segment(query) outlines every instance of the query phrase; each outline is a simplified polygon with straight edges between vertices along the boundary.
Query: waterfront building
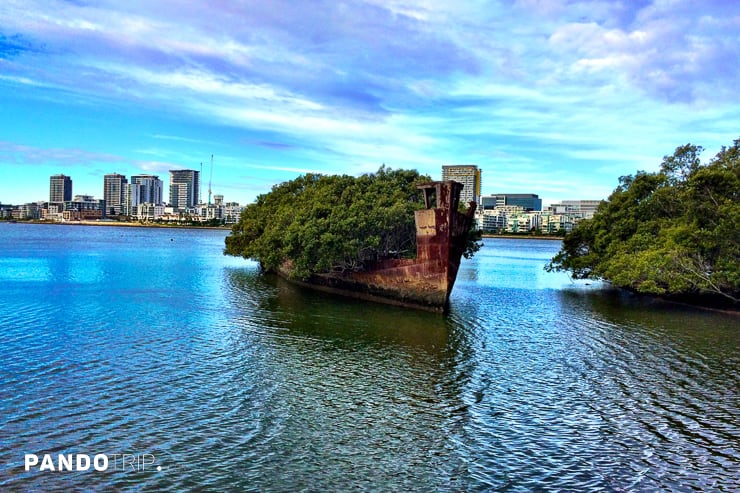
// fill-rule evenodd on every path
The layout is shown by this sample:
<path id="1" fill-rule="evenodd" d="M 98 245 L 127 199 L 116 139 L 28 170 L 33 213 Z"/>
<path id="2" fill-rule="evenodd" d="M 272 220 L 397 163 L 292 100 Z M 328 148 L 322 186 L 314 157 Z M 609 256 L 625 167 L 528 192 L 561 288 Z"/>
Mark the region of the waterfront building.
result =
<path id="1" fill-rule="evenodd" d="M 62 220 L 67 221 L 92 220 L 102 219 L 106 216 L 106 205 L 105 200 L 96 200 L 93 196 L 87 195 L 76 195 L 72 201 L 68 201 L 64 203 L 64 209 L 62 212 Z"/>
<path id="2" fill-rule="evenodd" d="M 497 233 L 501 232 L 514 233 L 528 233 L 535 232 L 545 234 L 556 234 L 562 232 L 571 232 L 582 218 L 579 214 L 556 214 L 550 211 L 527 211 L 521 206 L 502 206 L 491 209 L 479 209 L 476 214 L 477 227 L 487 233 Z"/>
<path id="3" fill-rule="evenodd" d="M 506 231 L 512 233 L 527 233 L 535 231 L 540 231 L 541 221 L 541 211 L 528 211 L 526 212 L 519 212 L 507 216 L 507 224 Z"/>
<path id="4" fill-rule="evenodd" d="M 549 212 L 543 212 L 540 230 L 544 234 L 555 234 L 568 229 L 566 226 L 567 217 L 562 214 L 554 214 L 548 211 Z M 570 229 L 572 229 L 572 222 L 570 225 Z"/>
<path id="5" fill-rule="evenodd" d="M 524 209 L 519 206 L 501 206 L 501 207 L 485 209 L 482 207 L 476 210 L 476 215 L 477 227 L 485 232 L 498 232 L 506 230 L 508 222 L 508 217 L 516 214 L 523 213 Z"/>
<path id="6" fill-rule="evenodd" d="M 223 205 L 224 210 L 223 215 L 224 222 L 227 224 L 233 224 L 237 223 L 245 207 L 236 202 L 228 202 Z"/>
<path id="7" fill-rule="evenodd" d="M 218 206 L 214 204 L 199 204 L 197 211 L 198 214 L 203 221 L 207 221 L 215 219 L 223 219 L 223 214 L 224 210 L 223 206 Z"/>
<path id="8" fill-rule="evenodd" d="M 193 170 L 169 170 L 170 178 L 169 205 L 175 209 L 183 210 L 189 208 L 195 207 L 199 200 L 199 171 Z"/>
<path id="9" fill-rule="evenodd" d="M 475 165 L 444 165 L 442 168 L 442 181 L 453 180 L 463 184 L 463 188 L 460 197 L 460 202 L 466 204 L 471 201 L 477 203 L 478 199 L 481 195 L 481 189 L 482 171 Z"/>
<path id="10" fill-rule="evenodd" d="M 33 203 L 28 203 L 14 207 L 9 207 L 7 213 L 3 213 L 3 217 L 7 217 L 18 220 L 40 219 L 42 216 L 42 211 L 44 206 L 44 202 L 37 202 Z"/>
<path id="11" fill-rule="evenodd" d="M 548 209 L 555 214 L 567 214 L 579 216 L 580 218 L 587 219 L 592 218 L 597 208 L 602 202 L 602 200 L 564 200 L 559 203 L 551 204 Z"/>
<path id="12" fill-rule="evenodd" d="M 56 203 L 48 202 L 41 212 L 41 220 L 61 222 L 63 219 L 62 214 L 64 206 L 64 203 Z"/>
<path id="13" fill-rule="evenodd" d="M 489 210 L 506 206 L 519 206 L 528 211 L 542 211 L 542 201 L 537 194 L 525 194 L 499 193 L 481 197 L 481 208 Z"/>
<path id="14" fill-rule="evenodd" d="M 136 208 L 136 212 L 135 216 L 138 220 L 147 222 L 148 221 L 153 221 L 161 219 L 165 214 L 165 206 L 148 202 L 144 202 L 139 204 Z"/>
<path id="15" fill-rule="evenodd" d="M 542 213 L 542 218 L 541 231 L 544 233 L 548 233 L 553 234 L 562 232 L 569 233 L 576 227 L 579 221 L 583 219 L 580 215 L 568 214 L 570 213 L 561 214 L 553 213 L 549 211 Z"/>
<path id="16" fill-rule="evenodd" d="M 50 176 L 50 182 L 49 203 L 62 203 L 72 199 L 72 181 L 70 177 L 62 174 L 59 174 Z"/>
<path id="17" fill-rule="evenodd" d="M 163 182 L 157 175 L 131 175 L 131 184 L 141 185 L 140 192 L 140 202 L 158 205 L 163 205 Z"/>
<path id="18" fill-rule="evenodd" d="M 237 203 L 233 202 L 225 203 L 223 194 L 214 194 L 212 204 L 201 203 L 189 211 L 194 220 L 199 221 L 209 221 L 215 219 L 227 224 L 232 224 L 237 222 L 243 208 Z"/>
<path id="19" fill-rule="evenodd" d="M 128 182 L 125 176 L 117 173 L 104 175 L 104 188 L 103 199 L 105 202 L 107 208 L 107 212 L 113 215 L 119 215 L 123 213 L 123 207 L 125 202 L 124 197 L 125 186 Z"/>

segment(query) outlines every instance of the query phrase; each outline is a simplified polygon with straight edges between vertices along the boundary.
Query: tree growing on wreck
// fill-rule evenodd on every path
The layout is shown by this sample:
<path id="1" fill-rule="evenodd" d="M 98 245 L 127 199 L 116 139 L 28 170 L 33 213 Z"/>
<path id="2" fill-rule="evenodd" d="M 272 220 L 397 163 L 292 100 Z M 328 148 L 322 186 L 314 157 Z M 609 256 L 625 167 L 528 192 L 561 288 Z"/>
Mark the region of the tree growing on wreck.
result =
<path id="1" fill-rule="evenodd" d="M 416 254 L 416 233 L 413 212 L 424 207 L 423 194 L 416 186 L 432 179 L 413 170 L 393 170 L 383 166 L 375 173 L 358 176 L 307 174 L 272 187 L 271 192 L 259 196 L 254 203 L 247 206 L 226 240 L 225 254 L 248 258 L 258 261 L 265 270 L 274 271 L 288 261 L 291 265 L 291 276 L 307 279 L 311 274 L 324 272 L 361 271 L 377 259 L 411 257 Z M 465 253 L 466 258 L 470 256 L 481 246 L 476 242 L 481 236 L 471 235 Z"/>
<path id="2" fill-rule="evenodd" d="M 691 144 L 677 148 L 673 156 L 665 156 L 659 172 L 651 173 L 639 172 L 634 176 L 621 177 L 619 185 L 591 219 L 583 222 L 564 238 L 562 249 L 551 261 L 546 269 L 570 271 L 575 278 L 607 279 L 617 286 L 643 293 L 666 295 L 684 299 L 706 296 L 736 306 L 740 303 L 740 154 L 738 138 L 731 147 L 722 149 L 708 164 L 703 165 L 699 158 L 702 148 Z"/>

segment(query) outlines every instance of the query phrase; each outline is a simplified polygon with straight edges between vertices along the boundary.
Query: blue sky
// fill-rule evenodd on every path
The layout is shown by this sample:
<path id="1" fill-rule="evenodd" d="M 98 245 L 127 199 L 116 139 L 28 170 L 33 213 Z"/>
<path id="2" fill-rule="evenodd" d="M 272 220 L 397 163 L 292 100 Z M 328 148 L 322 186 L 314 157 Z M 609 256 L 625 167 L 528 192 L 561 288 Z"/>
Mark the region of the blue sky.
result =
<path id="1" fill-rule="evenodd" d="M 664 156 L 686 142 L 705 146 L 705 161 L 740 135 L 740 2 L 708 0 L 604 1 L 532 0 L 450 2 L 426 0 L 308 1 L 52 0 L 3 0 L 0 4 L 0 203 L 48 200 L 48 177 L 59 172 L 72 176 L 74 194 L 102 195 L 104 173 L 157 173 L 167 183 L 169 169 L 203 169 L 206 193 L 210 156 L 214 154 L 213 192 L 225 195 L 226 200 L 248 203 L 275 184 L 306 172 L 361 174 L 385 164 L 393 168 L 413 168 L 439 179 L 442 164 L 476 164 L 483 169 L 483 193 L 538 193 L 545 204 L 562 199 L 606 199 L 621 175 L 656 170 Z"/>

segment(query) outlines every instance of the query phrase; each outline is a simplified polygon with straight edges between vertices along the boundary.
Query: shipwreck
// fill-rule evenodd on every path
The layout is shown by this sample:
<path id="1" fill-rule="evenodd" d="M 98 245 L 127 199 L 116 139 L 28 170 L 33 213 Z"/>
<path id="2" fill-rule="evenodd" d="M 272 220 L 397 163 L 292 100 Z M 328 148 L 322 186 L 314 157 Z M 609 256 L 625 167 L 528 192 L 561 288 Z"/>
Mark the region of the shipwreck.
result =
<path id="1" fill-rule="evenodd" d="M 349 271 L 338 273 L 317 273 L 304 280 L 290 279 L 290 262 L 286 262 L 278 271 L 279 275 L 299 285 L 329 293 L 371 301 L 440 312 L 446 312 L 470 231 L 476 206 L 476 202 L 470 202 L 466 212 L 459 212 L 458 208 L 463 185 L 454 181 L 437 181 L 417 185 L 423 191 L 425 208 L 415 211 L 416 241 L 416 259 L 382 259 L 374 262 L 361 271 Z"/>

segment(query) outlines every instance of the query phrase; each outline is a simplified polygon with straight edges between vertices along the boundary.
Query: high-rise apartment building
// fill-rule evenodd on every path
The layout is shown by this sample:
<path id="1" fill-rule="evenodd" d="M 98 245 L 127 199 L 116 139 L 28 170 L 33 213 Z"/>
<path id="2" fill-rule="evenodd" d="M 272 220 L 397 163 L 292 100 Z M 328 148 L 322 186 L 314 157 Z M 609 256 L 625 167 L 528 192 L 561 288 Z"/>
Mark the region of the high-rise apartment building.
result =
<path id="1" fill-rule="evenodd" d="M 50 176 L 50 182 L 49 203 L 61 203 L 72 200 L 72 181 L 70 177 L 62 174 Z"/>
<path id="2" fill-rule="evenodd" d="M 124 175 L 113 173 L 104 176 L 104 192 L 103 194 L 106 206 L 107 212 L 112 215 L 119 215 L 123 212 L 124 204 L 124 197 L 125 185 L 129 182 Z"/>
<path id="3" fill-rule="evenodd" d="M 136 207 L 140 205 L 142 202 L 141 198 L 143 186 L 136 183 L 128 183 L 124 185 L 124 201 L 122 207 L 123 215 L 132 216 L 136 215 Z"/>
<path id="4" fill-rule="evenodd" d="M 464 185 L 460 197 L 461 203 L 466 203 L 472 201 L 477 203 L 478 199 L 481 194 L 481 187 L 482 171 L 475 165 L 444 165 L 442 168 L 442 181 L 453 180 L 458 182 Z"/>
<path id="5" fill-rule="evenodd" d="M 171 206 L 176 209 L 184 209 L 190 207 L 194 207 L 199 202 L 199 171 L 193 170 L 170 170 L 170 189 L 169 193 Z"/>
<path id="6" fill-rule="evenodd" d="M 163 204 L 163 181 L 158 176 L 152 175 L 131 175 L 131 183 L 134 184 L 141 185 L 140 203 L 150 203 L 158 206 Z"/>

